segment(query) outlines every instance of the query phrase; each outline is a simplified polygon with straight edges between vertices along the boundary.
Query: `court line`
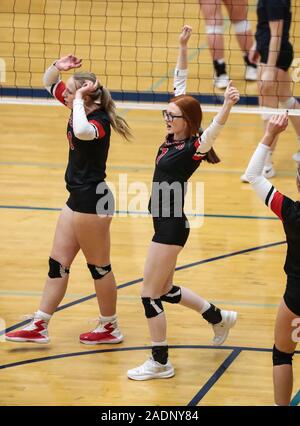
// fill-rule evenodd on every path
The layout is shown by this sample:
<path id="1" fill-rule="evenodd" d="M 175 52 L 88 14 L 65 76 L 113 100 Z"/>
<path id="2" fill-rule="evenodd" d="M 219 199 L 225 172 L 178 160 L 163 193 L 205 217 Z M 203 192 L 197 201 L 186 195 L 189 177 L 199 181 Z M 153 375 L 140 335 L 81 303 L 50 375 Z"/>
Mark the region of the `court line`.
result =
<path id="1" fill-rule="evenodd" d="M 286 241 L 278 241 L 280 242 L 271 243 L 263 245 L 237 251 L 231 253 L 225 254 L 202 260 L 194 262 L 184 265 L 176 267 L 175 271 L 186 269 L 192 267 L 211 262 L 231 257 L 238 255 L 247 253 L 259 250 L 276 246 L 281 245 L 286 243 Z M 57 308 L 56 311 L 57 312 L 72 306 L 79 304 L 96 297 L 95 293 L 76 300 L 63 305 Z M 11 331 L 17 328 L 27 324 L 32 320 L 26 320 L 21 322 L 7 328 L 3 330 L 0 330 L 0 336 L 7 332 Z M 139 278 L 134 280 L 133 280 L 118 286 L 117 287 L 118 290 L 132 285 L 137 283 L 142 282 L 143 278 Z"/>
<path id="2" fill-rule="evenodd" d="M 256 303 L 241 301 L 225 300 L 221 300 L 213 299 L 212 302 L 217 305 L 227 305 L 225 304 L 231 305 L 248 307 L 263 308 L 277 308 L 279 304 L 263 303 Z M 43 293 L 42 291 L 24 291 L 4 290 L 0 290 L 0 295 L 6 296 L 17 297 L 25 296 L 26 297 L 41 297 Z M 140 296 L 136 295 L 128 295 L 120 294 L 118 296 L 118 300 L 131 300 L 140 301 Z M 74 293 L 68 293 L 63 297 L 74 299 L 84 297 L 84 294 Z"/>
<path id="3" fill-rule="evenodd" d="M 240 219 L 244 219 L 267 220 L 274 220 L 278 221 L 279 219 L 275 216 L 261 216 L 241 215 L 237 215 L 215 214 L 204 214 L 186 213 L 186 216 L 191 217 L 196 217 L 217 218 Z M 61 211 L 61 208 L 42 207 L 28 206 L 6 205 L 0 205 L 0 209 L 5 209 L 26 210 L 49 211 Z M 148 211 L 140 211 L 142 212 L 123 210 L 116 210 L 115 213 L 116 217 L 119 214 L 124 215 L 124 214 L 136 216 L 136 215 L 151 216 Z"/>
<path id="4" fill-rule="evenodd" d="M 291 401 L 290 404 L 290 406 L 295 406 L 299 405 L 300 401 L 300 389 L 294 396 Z"/>
<path id="5" fill-rule="evenodd" d="M 226 371 L 229 367 L 232 364 L 242 351 L 241 349 L 234 349 L 231 353 L 224 361 L 215 372 L 203 386 L 187 405 L 190 406 L 197 406 L 197 405 L 209 391 L 221 377 Z"/>
<path id="6" fill-rule="evenodd" d="M 151 346 L 136 346 L 132 347 L 127 347 L 104 349 L 93 350 L 60 354 L 37 358 L 29 359 L 12 363 L 4 364 L 0 365 L 0 370 L 41 362 L 67 358 L 104 353 L 121 352 L 143 350 L 151 350 Z M 230 346 L 223 346 L 201 345 L 169 345 L 169 349 L 197 349 L 220 350 L 228 350 L 232 351 L 231 355 L 222 364 L 224 364 L 223 369 L 227 369 L 229 366 L 239 354 L 239 353 L 243 351 L 258 352 L 272 352 L 271 348 L 248 347 Z M 300 350 L 295 352 L 296 355 L 300 354 Z M 231 362 L 231 358 L 234 352 L 234 358 Z M 36 344 L 34 344 L 36 348 Z"/>

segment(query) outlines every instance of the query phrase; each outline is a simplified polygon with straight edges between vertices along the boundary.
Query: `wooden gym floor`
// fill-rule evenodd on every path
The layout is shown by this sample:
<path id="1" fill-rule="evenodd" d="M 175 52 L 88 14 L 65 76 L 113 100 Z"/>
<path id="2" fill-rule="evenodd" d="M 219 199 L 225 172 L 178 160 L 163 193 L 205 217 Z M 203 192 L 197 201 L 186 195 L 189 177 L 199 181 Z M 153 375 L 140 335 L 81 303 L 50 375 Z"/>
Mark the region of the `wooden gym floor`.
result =
<path id="1" fill-rule="evenodd" d="M 282 225 L 257 198 L 248 185 L 241 183 L 239 178 L 263 132 L 260 116 L 233 114 L 215 146 L 223 162 L 215 166 L 203 164 L 191 181 L 204 183 L 204 215 L 202 227 L 192 228 L 189 240 L 179 258 L 175 284 L 189 287 L 217 305 L 238 311 L 238 322 L 223 347 L 210 347 L 212 331 L 198 314 L 178 306 L 166 306 L 171 359 L 177 375 L 169 380 L 134 382 L 127 379 L 126 370 L 144 362 L 149 353 L 149 336 L 139 295 L 146 252 L 152 236 L 152 221 L 146 214 L 115 216 L 112 225 L 112 263 L 118 285 L 118 314 L 125 341 L 118 346 L 87 347 L 79 344 L 77 335 L 95 326 L 88 321 L 98 315 L 91 278 L 82 255 L 78 255 L 72 267 L 69 288 L 61 309 L 53 318 L 50 326 L 51 344 L 43 346 L 0 342 L 0 405 L 273 405 L 271 349 L 273 345 L 273 330 L 277 307 L 284 290 L 285 280 L 283 269 L 286 248 Z M 177 53 L 177 35 L 183 23 L 190 23 L 195 31 L 191 40 L 189 90 L 213 94 L 211 83 L 212 70 L 202 19 L 198 18 L 198 1 L 172 1 L 172 9 L 167 2 L 102 1 L 2 0 L 0 7 L 0 51 L 7 64 L 5 86 L 25 86 L 40 87 L 44 67 L 60 55 L 73 51 L 84 59 L 85 68 L 94 70 L 111 90 L 172 90 L 172 79 L 169 72 L 174 65 Z M 37 309 L 48 268 L 47 261 L 59 212 L 67 197 L 63 179 L 68 149 L 65 133 L 68 111 L 62 107 L 34 105 L 0 105 L 0 212 L 1 216 L 0 239 L 0 330 L 22 323 L 22 316 Z M 134 141 L 126 144 L 113 134 L 108 164 L 108 181 L 117 186 L 122 175 L 130 183 L 143 183 L 150 192 L 155 155 L 166 131 L 159 111 L 123 110 L 119 112 L 127 119 L 133 129 Z M 291 125 L 280 140 L 274 159 L 277 175 L 272 181 L 285 194 L 296 200 L 295 165 L 291 158 L 297 147 Z M 226 44 L 230 49 L 231 74 L 243 94 L 257 94 L 257 85 L 243 82 L 242 59 L 234 37 L 229 35 L 227 22 Z M 294 360 L 295 376 L 293 403 L 298 404 L 300 397 L 300 354 Z M 298 22 L 293 24 L 296 56 L 299 52 L 298 35 L 300 31 Z M 248 19 L 256 20 L 252 0 Z M 205 113 L 204 127 L 210 123 L 213 114 Z M 300 93 L 299 83 L 294 86 L 295 95 Z M 134 192 L 128 198 L 133 203 Z"/>

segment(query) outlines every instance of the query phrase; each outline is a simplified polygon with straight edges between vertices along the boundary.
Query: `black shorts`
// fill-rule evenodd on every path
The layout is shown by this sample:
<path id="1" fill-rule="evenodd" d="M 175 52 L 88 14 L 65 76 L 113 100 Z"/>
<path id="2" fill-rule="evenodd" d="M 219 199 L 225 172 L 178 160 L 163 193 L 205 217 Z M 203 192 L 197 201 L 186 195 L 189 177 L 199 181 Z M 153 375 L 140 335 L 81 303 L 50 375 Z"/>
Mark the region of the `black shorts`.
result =
<path id="1" fill-rule="evenodd" d="M 285 292 L 283 297 L 285 302 L 287 306 L 295 315 L 300 316 L 300 277 L 298 278 L 297 278 L 289 276 L 287 278 L 287 283 Z"/>
<path id="2" fill-rule="evenodd" d="M 101 182 L 100 184 L 95 185 L 91 185 L 87 187 L 75 189 L 70 191 L 70 195 L 66 203 L 69 208 L 74 211 L 83 213 L 103 215 L 108 215 L 113 216 L 115 207 L 114 199 L 113 195 L 109 188 L 105 182 Z"/>
<path id="3" fill-rule="evenodd" d="M 276 67 L 286 71 L 288 70 L 292 63 L 294 58 L 294 53 L 292 45 L 289 43 L 283 48 L 282 48 L 280 52 L 277 60 Z M 260 62 L 263 64 L 267 64 L 269 52 L 269 49 L 262 49 L 259 51 L 261 58 Z"/>
<path id="4" fill-rule="evenodd" d="M 177 217 L 173 218 L 165 217 L 153 217 L 153 222 L 155 233 L 152 239 L 152 241 L 163 244 L 173 245 L 184 246 L 188 238 L 190 230 L 187 219 L 184 214 L 183 217 Z"/>

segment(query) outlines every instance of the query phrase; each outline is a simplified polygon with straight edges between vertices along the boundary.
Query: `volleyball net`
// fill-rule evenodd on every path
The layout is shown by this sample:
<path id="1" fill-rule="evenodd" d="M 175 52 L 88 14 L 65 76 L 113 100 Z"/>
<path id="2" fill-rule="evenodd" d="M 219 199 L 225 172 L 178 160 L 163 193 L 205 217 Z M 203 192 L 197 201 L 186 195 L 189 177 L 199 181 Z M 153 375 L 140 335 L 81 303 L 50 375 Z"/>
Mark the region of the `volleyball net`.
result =
<path id="1" fill-rule="evenodd" d="M 99 77 L 101 84 L 108 87 L 116 101 L 130 101 L 135 103 L 136 108 L 168 101 L 173 89 L 173 75 L 178 52 L 178 39 L 183 24 L 192 25 L 193 32 L 189 45 L 189 66 L 188 93 L 197 95 L 201 102 L 213 108 L 222 102 L 223 91 L 215 88 L 213 82 L 214 72 L 211 55 L 207 42 L 206 25 L 197 0 L 0 0 L 0 101 L 9 103 L 11 99 L 23 102 L 25 97 L 38 101 L 48 96 L 46 91 L 42 88 L 42 77 L 46 68 L 59 57 L 72 53 L 83 59 L 83 70 L 92 71 Z M 235 28 L 228 17 L 227 9 L 223 8 L 224 21 L 223 30 L 224 35 L 225 57 L 228 74 L 241 93 L 240 110 L 257 112 L 258 98 L 258 87 L 256 82 L 245 81 L 245 66 L 242 53 L 237 42 Z M 292 8 L 293 20 L 290 36 L 295 52 L 294 66 L 292 70 L 294 96 L 300 96 L 300 0 L 294 0 Z M 254 34 L 256 27 L 256 0 L 248 0 L 248 20 Z M 63 74 L 64 80 L 68 76 Z"/>

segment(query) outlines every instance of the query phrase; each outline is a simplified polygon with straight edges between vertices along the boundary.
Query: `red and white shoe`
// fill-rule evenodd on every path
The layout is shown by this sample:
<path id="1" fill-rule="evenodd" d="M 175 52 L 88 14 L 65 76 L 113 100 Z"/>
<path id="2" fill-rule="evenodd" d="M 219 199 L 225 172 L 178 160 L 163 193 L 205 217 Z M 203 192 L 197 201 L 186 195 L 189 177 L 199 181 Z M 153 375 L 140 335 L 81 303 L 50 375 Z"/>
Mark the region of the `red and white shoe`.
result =
<path id="1" fill-rule="evenodd" d="M 34 317 L 29 325 L 20 330 L 6 333 L 5 336 L 6 341 L 19 342 L 32 342 L 42 344 L 49 343 L 50 339 L 48 335 L 48 331 L 47 326 L 48 326 L 48 322 L 40 318 Z"/>
<path id="2" fill-rule="evenodd" d="M 96 328 L 90 332 L 84 333 L 80 335 L 80 342 L 87 345 L 104 344 L 115 344 L 119 343 L 123 341 L 123 336 L 119 328 L 118 329 L 117 321 L 108 322 L 104 323 L 100 320 Z"/>

